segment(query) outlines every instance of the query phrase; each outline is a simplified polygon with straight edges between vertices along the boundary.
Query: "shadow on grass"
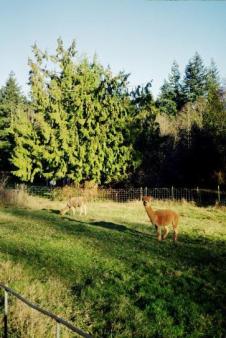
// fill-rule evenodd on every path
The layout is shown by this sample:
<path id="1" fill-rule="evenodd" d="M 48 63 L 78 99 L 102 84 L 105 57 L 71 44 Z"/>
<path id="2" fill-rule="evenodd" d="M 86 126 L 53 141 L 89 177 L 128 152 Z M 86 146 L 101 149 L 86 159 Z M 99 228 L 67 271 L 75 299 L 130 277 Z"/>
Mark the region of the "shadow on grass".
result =
<path id="1" fill-rule="evenodd" d="M 58 236 L 43 237 L 37 234 L 37 242 L 32 243 L 27 243 L 25 234 L 20 234 L 24 236 L 23 245 L 13 242 L 8 242 L 7 238 L 0 239 L 0 250 L 9 253 L 17 259 L 25 259 L 30 264 L 46 266 L 47 269 L 50 268 L 49 263 L 54 265 L 54 270 L 57 266 L 57 273 L 61 275 L 62 260 L 61 255 L 62 249 L 56 250 L 52 246 L 48 253 L 55 259 L 46 260 L 45 252 L 38 247 L 47 241 L 53 243 L 59 239 L 69 236 L 73 240 L 80 239 L 84 240 L 84 248 L 90 249 L 95 248 L 103 258 L 115 259 L 119 259 L 127 265 L 135 266 L 134 256 L 139 263 L 139 257 L 142 257 L 142 261 L 147 260 L 159 259 L 170 266 L 186 266 L 199 269 L 211 265 L 211 269 L 215 270 L 219 268 L 221 272 L 225 270 L 226 250 L 226 241 L 209 239 L 203 235 L 191 236 L 180 234 L 178 243 L 174 244 L 172 240 L 172 233 L 169 234 L 166 240 L 159 243 L 156 239 L 154 229 L 150 235 L 137 230 L 129 228 L 124 225 L 111 222 L 99 221 L 78 221 L 69 217 L 60 217 L 55 212 L 37 211 L 33 211 L 21 209 L 6 209 L 6 212 L 18 217 L 26 217 L 28 223 L 30 221 L 39 220 L 44 232 L 48 228 L 57 230 Z M 15 232 L 15 223 L 13 226 Z M 18 232 L 22 231 L 18 228 Z M 73 256 L 73 248 L 71 250 Z"/>
<path id="2" fill-rule="evenodd" d="M 95 221 L 91 223 L 91 224 L 95 226 L 100 227 L 107 229 L 120 231 L 124 232 L 130 230 L 125 226 L 123 225 L 110 222 L 100 221 Z"/>
<path id="3" fill-rule="evenodd" d="M 210 263 L 216 266 L 223 263 L 223 259 L 226 259 L 226 241 L 209 239 L 203 236 L 191 236 L 180 234 L 178 244 L 173 243 L 172 238 L 172 233 L 169 234 L 166 240 L 159 243 L 156 239 L 155 233 L 153 229 L 151 230 L 152 234 L 148 234 L 128 227 L 124 225 L 111 222 L 101 221 L 82 221 L 73 219 L 67 216 L 61 217 L 55 212 L 39 211 L 33 211 L 22 209 L 5 209 L 6 213 L 21 217 L 26 217 L 28 224 L 30 220 L 40 220 L 40 225 L 44 228 L 49 227 L 59 231 L 59 239 L 61 234 L 71 236 L 74 240 L 82 238 L 86 240 L 85 245 L 96 246 L 98 250 L 102 253 L 103 257 L 121 258 L 124 257 L 128 263 L 132 258 L 127 253 L 138 255 L 145 255 L 147 260 L 156 256 L 166 262 L 170 261 L 170 265 L 177 265 L 178 263 L 191 266 L 205 266 L 206 263 Z M 23 248 L 21 248 L 15 243 L 17 249 L 12 251 L 17 257 L 17 252 L 23 256 Z M 53 242 L 58 239 L 50 236 L 47 240 Z M 30 254 L 28 249 L 29 262 L 32 255 L 37 256 L 34 252 Z M 7 239 L 1 239 L 1 249 L 3 244 Z M 38 245 L 35 245 L 35 249 L 38 253 Z M 39 241 L 46 240 L 40 236 Z M 25 245 L 26 243 L 26 235 L 25 237 Z M 43 262 L 44 266 L 47 263 Z M 95 240 L 94 244 L 91 243 Z"/>
<path id="4" fill-rule="evenodd" d="M 111 234 L 111 230 L 137 236 L 141 236 L 143 238 L 155 238 L 155 232 L 152 226 L 148 227 L 151 233 L 142 232 L 132 228 L 128 227 L 123 224 L 118 224 L 113 222 L 103 221 L 99 221 L 87 219 L 88 220 L 80 219 L 76 219 L 69 215 L 60 216 L 59 210 L 50 209 L 52 210 L 44 209 L 40 210 L 16 209 L 11 209 L 6 208 L 4 212 L 17 217 L 26 218 L 29 224 L 29 220 L 33 221 L 35 220 L 40 221 L 40 226 L 46 225 L 50 226 L 59 230 L 63 233 L 77 234 L 78 232 L 82 232 L 82 229 L 87 235 L 92 237 L 92 233 L 96 232 L 98 228 L 101 230 L 101 228 L 108 230 Z M 139 225 L 136 223 L 130 223 L 130 225 L 135 226 Z M 106 238 L 106 232 L 104 236 Z"/>
<path id="5" fill-rule="evenodd" d="M 51 213 L 60 215 L 60 210 L 56 209 L 41 209 L 44 210 L 51 212 Z"/>

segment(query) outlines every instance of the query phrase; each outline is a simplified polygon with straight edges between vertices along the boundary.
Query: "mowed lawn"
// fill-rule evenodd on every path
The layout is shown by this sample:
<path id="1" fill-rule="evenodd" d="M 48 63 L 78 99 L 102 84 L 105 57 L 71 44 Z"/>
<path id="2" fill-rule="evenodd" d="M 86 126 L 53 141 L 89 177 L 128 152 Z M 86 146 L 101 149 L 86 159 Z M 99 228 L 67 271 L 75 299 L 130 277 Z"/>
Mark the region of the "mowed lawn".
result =
<path id="1" fill-rule="evenodd" d="M 89 203 L 87 216 L 71 215 L 60 216 L 58 212 L 63 203 L 39 199 L 33 208 L 0 208 L 0 280 L 34 302 L 70 321 L 95 337 L 168 337 L 211 337 L 222 338 L 226 337 L 226 209 L 210 207 L 202 208 L 188 203 L 154 202 L 153 208 L 172 208 L 180 213 L 180 228 L 178 244 L 172 242 L 172 230 L 165 241 L 158 243 L 154 231 L 140 201 L 124 203 L 108 202 Z M 10 337 L 30 337 L 45 338 L 54 336 L 55 328 L 52 322 L 11 297 L 9 322 L 11 333 Z M 62 337 L 76 337 L 66 329 L 62 329 Z M 3 292 L 1 298 L 1 312 L 3 312 Z"/>

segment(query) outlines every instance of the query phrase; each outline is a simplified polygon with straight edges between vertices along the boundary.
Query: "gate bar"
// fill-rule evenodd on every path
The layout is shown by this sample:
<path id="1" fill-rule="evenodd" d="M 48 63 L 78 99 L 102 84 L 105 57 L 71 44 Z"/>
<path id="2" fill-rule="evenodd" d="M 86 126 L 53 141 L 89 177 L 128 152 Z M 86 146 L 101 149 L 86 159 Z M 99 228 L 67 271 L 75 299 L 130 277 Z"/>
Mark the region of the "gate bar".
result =
<path id="1" fill-rule="evenodd" d="M 27 305 L 32 308 L 49 317 L 56 321 L 58 323 L 62 324 L 68 328 L 72 331 L 75 332 L 81 336 L 87 338 L 92 338 L 92 336 L 91 335 L 76 327 L 69 322 L 44 309 L 43 309 L 37 305 L 32 303 L 16 292 L 12 289 L 8 287 L 1 283 L 0 284 L 0 288 L 4 289 L 5 291 L 5 307 L 4 322 L 6 330 L 7 328 L 7 322 L 8 302 L 8 294 L 6 293 L 10 293 Z M 4 336 L 7 338 L 7 335 Z"/>

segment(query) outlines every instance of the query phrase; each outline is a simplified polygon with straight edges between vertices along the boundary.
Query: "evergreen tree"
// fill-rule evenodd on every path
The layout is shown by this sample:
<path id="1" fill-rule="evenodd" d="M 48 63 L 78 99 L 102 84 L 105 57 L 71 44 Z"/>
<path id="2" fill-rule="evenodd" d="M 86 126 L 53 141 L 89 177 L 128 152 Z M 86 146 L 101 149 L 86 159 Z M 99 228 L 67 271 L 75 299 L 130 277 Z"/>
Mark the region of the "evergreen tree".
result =
<path id="1" fill-rule="evenodd" d="M 175 116 L 177 113 L 181 108 L 183 104 L 183 99 L 180 81 L 181 76 L 180 75 L 179 67 L 176 61 L 174 61 L 171 69 L 171 73 L 169 75 L 168 80 L 169 81 L 165 80 L 163 85 L 160 90 L 160 95 L 157 101 L 157 104 L 160 109 L 160 111 L 169 115 Z"/>
<path id="2" fill-rule="evenodd" d="M 207 90 L 209 86 L 214 85 L 218 87 L 220 87 L 220 81 L 219 72 L 216 64 L 212 58 L 210 66 L 207 70 Z"/>
<path id="3" fill-rule="evenodd" d="M 223 94 L 218 70 L 216 64 L 212 59 L 210 67 L 207 70 L 207 83 L 206 106 L 206 110 L 203 119 L 204 124 L 203 125 L 205 129 L 211 129 L 216 133 L 221 133 L 226 127 L 226 116 L 225 111 Z"/>
<path id="4" fill-rule="evenodd" d="M 13 132 L 13 136 L 15 144 L 13 151 L 10 158 L 12 165 L 12 173 L 23 181 L 28 182 L 26 181 L 33 182 L 34 176 L 41 172 L 41 163 L 39 159 L 41 157 L 40 148 L 38 143 L 37 134 L 35 129 L 35 125 L 33 113 L 29 106 L 27 106 L 26 109 L 18 109 L 14 119 L 12 128 Z"/>
<path id="5" fill-rule="evenodd" d="M 18 109 L 25 104 L 25 99 L 21 92 L 20 88 L 17 83 L 15 76 L 13 72 L 11 72 L 7 80 L 5 85 L 0 90 L 0 166 L 1 170 L 6 171 L 10 171 L 11 167 L 9 159 L 11 155 L 14 146 L 14 142 L 12 132 L 12 124 L 15 116 Z"/>
<path id="6" fill-rule="evenodd" d="M 181 79 L 180 71 L 179 70 L 179 66 L 176 61 L 174 61 L 171 69 L 171 73 L 169 75 L 169 83 L 171 87 L 172 95 L 173 93 L 172 99 L 176 104 L 177 111 L 179 111 L 183 105 L 184 104 L 184 100 L 182 92 Z"/>
<path id="7" fill-rule="evenodd" d="M 158 175 L 160 162 L 159 159 L 159 131 L 158 124 L 156 121 L 156 117 L 159 111 L 155 104 L 151 91 L 151 83 L 147 83 L 144 87 L 138 86 L 132 94 L 132 103 L 134 111 L 133 123 L 132 127 L 132 131 L 134 138 L 134 146 L 137 151 L 137 161 L 138 167 L 133 176 L 134 183 L 137 185 L 148 185 L 157 183 L 159 179 Z"/>
<path id="8" fill-rule="evenodd" d="M 32 156 L 28 160 L 32 167 L 28 174 L 23 170 L 18 155 L 24 153 L 25 144 L 18 141 L 13 160 L 18 169 L 15 174 L 26 181 L 33 180 L 37 175 L 47 180 L 53 180 L 58 181 L 66 178 L 79 183 L 86 180 L 93 180 L 98 183 L 108 183 L 121 180 L 127 176 L 128 168 L 133 165 L 133 149 L 127 137 L 128 133 L 130 100 L 127 91 L 127 75 L 123 73 L 113 76 L 110 69 L 104 69 L 95 59 L 90 63 L 85 57 L 76 62 L 75 57 L 77 52 L 74 42 L 68 49 L 64 48 L 62 40 L 58 39 L 56 54 L 51 56 L 44 53 L 34 46 L 33 50 L 35 61 L 30 60 L 30 79 L 34 121 L 33 125 L 34 130 L 29 131 L 32 135 L 32 141 L 27 148 Z M 51 70 L 49 66 L 50 61 L 58 71 Z"/>
<path id="9" fill-rule="evenodd" d="M 190 60 L 187 65 L 185 69 L 185 74 L 183 84 L 183 93 L 185 100 L 185 102 L 194 102 L 198 97 L 202 96 L 206 96 L 207 88 L 207 70 L 200 55 L 196 52 L 194 56 Z"/>

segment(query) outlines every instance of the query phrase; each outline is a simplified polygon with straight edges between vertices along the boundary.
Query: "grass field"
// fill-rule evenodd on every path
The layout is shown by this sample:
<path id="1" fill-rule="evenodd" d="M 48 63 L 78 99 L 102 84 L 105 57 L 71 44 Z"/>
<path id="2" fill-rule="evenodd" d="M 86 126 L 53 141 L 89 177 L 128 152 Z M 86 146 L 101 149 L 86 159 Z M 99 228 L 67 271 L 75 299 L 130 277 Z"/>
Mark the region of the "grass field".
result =
<path id="1" fill-rule="evenodd" d="M 153 207 L 158 208 L 170 207 L 180 213 L 180 230 L 178 244 L 173 244 L 171 231 L 166 241 L 158 243 L 141 202 L 118 203 L 110 202 L 97 202 L 89 205 L 87 216 L 60 216 L 57 211 L 62 207 L 62 203 L 39 199 L 29 208 L 0 208 L 0 280 L 29 299 L 70 321 L 95 337 L 161 337 L 165 338 L 182 337 L 226 337 L 226 208 L 199 208 L 189 203 L 154 202 Z M 50 320 L 31 310 L 21 303 L 10 298 L 10 319 L 11 337 L 28 337 L 46 338 L 54 336 L 55 328 Z M 62 332 L 62 337 L 75 337 L 65 328 Z M 0 304 L 3 310 L 3 297 Z"/>

